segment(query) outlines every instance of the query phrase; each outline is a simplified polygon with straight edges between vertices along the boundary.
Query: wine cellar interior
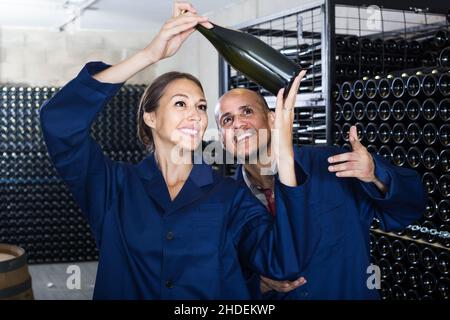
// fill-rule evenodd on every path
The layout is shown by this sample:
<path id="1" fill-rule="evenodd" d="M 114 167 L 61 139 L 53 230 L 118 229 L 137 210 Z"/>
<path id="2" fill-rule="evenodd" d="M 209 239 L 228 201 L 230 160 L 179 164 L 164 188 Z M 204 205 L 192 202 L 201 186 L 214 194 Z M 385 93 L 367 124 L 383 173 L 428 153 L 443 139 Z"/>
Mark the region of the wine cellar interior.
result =
<path id="1" fill-rule="evenodd" d="M 29 264 L 86 261 L 94 261 L 98 259 L 98 253 L 88 225 L 82 216 L 79 208 L 63 181 L 59 177 L 49 159 L 42 135 L 39 116 L 39 107 L 60 89 L 55 87 L 27 87 L 6 85 L 1 87 L 1 137 L 0 148 L 1 152 L 0 215 L 0 243 L 15 243 L 26 250 Z M 101 146 L 103 151 L 111 160 L 136 163 L 143 159 L 145 152 L 138 143 L 136 131 L 136 116 L 138 103 L 144 89 L 141 85 L 125 85 L 100 114 L 92 127 L 92 135 Z"/>
<path id="2" fill-rule="evenodd" d="M 449 52 L 449 21 L 447 16 L 407 10 L 381 10 L 381 20 L 382 32 L 374 32 L 361 26 L 370 25 L 367 19 L 361 16 L 359 8 L 345 9 L 346 16 L 340 14 L 341 10 L 336 8 L 336 82 L 332 92 L 333 101 L 331 107 L 334 123 L 332 129 L 334 145 L 349 149 L 348 132 L 350 125 L 356 125 L 362 142 L 370 151 L 386 158 L 396 165 L 414 169 L 420 172 L 423 184 L 428 193 L 428 203 L 422 219 L 395 234 L 386 234 L 378 228 L 377 221 L 373 221 L 371 243 L 373 262 L 380 267 L 382 275 L 381 291 L 383 299 L 449 299 L 450 287 L 448 272 L 450 229 L 448 178 L 448 121 L 450 66 L 448 62 Z M 357 18 L 359 29 L 348 28 L 342 20 Z"/>
<path id="3" fill-rule="evenodd" d="M 410 7 L 390 9 L 389 5 L 370 7 L 347 4 L 343 1 L 307 6 L 294 12 L 238 26 L 241 31 L 251 33 L 279 50 L 308 71 L 298 95 L 293 140 L 296 145 L 333 145 L 350 151 L 349 130 L 352 125 L 356 125 L 359 138 L 371 153 L 383 156 L 396 165 L 417 170 L 421 175 L 423 185 L 428 194 L 428 207 L 419 221 L 396 233 L 386 233 L 378 228 L 379 221 L 374 220 L 371 233 L 371 261 L 381 269 L 381 297 L 387 300 L 433 300 L 450 298 L 450 149 L 450 23 L 450 14 L 440 11 L 434 12 L 430 3 L 426 10 Z M 258 90 L 272 108 L 275 101 L 266 91 L 222 61 L 222 92 L 233 88 L 242 87 Z M 224 174 L 233 174 L 234 167 L 229 165 Z M 325 28 L 332 28 L 331 37 Z"/>
<path id="4" fill-rule="evenodd" d="M 390 5 L 383 1 L 371 0 L 372 6 L 355 4 L 356 1 L 312 0 L 288 10 L 233 26 L 259 38 L 308 71 L 298 92 L 292 140 L 295 145 L 328 145 L 350 150 L 349 129 L 355 124 L 362 143 L 372 153 L 384 157 L 397 166 L 414 169 L 420 173 L 428 198 L 427 208 L 420 220 L 397 232 L 384 232 L 379 227 L 379 221 L 373 220 L 370 235 L 371 260 L 381 271 L 381 298 L 385 300 L 450 300 L 450 10 L 444 12 L 439 1 L 421 1 L 413 6 Z M 98 252 L 89 227 L 73 197 L 51 163 L 41 131 L 39 108 L 62 87 L 51 85 L 29 85 L 19 81 L 0 81 L 0 243 L 12 243 L 25 249 L 29 266 L 98 261 Z M 139 163 L 147 153 L 138 141 L 136 127 L 137 108 L 146 84 L 126 84 L 106 106 L 92 126 L 91 134 L 111 160 L 132 163 Z M 218 82 L 220 95 L 233 88 L 247 88 L 260 92 L 272 109 L 275 105 L 275 96 L 228 65 L 224 59 L 219 58 Z M 234 175 L 236 166 L 228 164 L 213 166 L 225 176 Z"/>

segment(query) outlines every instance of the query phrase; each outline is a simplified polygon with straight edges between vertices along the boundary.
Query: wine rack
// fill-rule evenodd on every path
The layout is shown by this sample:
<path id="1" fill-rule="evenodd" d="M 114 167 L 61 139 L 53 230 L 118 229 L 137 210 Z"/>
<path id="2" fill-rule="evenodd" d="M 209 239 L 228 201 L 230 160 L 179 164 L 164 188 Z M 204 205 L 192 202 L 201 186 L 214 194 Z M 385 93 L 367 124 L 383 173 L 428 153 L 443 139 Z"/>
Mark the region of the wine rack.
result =
<path id="1" fill-rule="evenodd" d="M 295 145 L 323 145 L 327 143 L 327 100 L 323 93 L 327 84 L 321 83 L 328 65 L 328 61 L 323 53 L 326 49 L 321 45 L 325 40 L 323 34 L 324 26 L 323 8 L 320 3 L 315 2 L 291 11 L 237 26 L 235 28 L 253 35 L 270 45 L 291 59 L 307 71 L 306 75 L 299 90 L 295 112 L 295 121 L 293 133 L 293 140 Z M 220 90 L 221 94 L 235 88 L 245 88 L 259 92 L 265 99 L 272 110 L 275 106 L 275 97 L 263 88 L 227 64 L 224 60 L 220 58 L 220 69 L 221 79 Z M 223 169 L 224 175 L 232 175 L 235 171 L 235 165 L 226 165 Z"/>
<path id="2" fill-rule="evenodd" d="M 10 85 L 1 85 L 0 90 L 0 214 L 0 243 L 11 243 L 23 247 L 27 253 L 29 263 L 45 263 L 89 261 L 98 259 L 98 253 L 88 225 L 66 186 L 59 177 L 50 161 L 42 136 L 39 117 L 39 107 L 57 92 L 59 88 L 43 87 L 30 87 Z M 105 154 L 113 160 L 136 163 L 144 157 L 145 152 L 138 143 L 136 132 L 136 115 L 138 103 L 145 87 L 137 85 L 125 85 L 98 116 L 91 129 L 91 134 L 101 146 Z"/>
<path id="3" fill-rule="evenodd" d="M 297 107 L 302 109 L 296 113 L 296 127 L 293 134 L 294 143 L 298 145 L 309 144 L 327 144 L 326 129 L 326 101 L 323 94 L 322 71 L 327 65 L 322 56 L 325 49 L 322 45 L 323 41 L 322 31 L 324 27 L 324 21 L 321 6 L 312 4 L 286 14 L 279 15 L 258 21 L 253 21 L 249 24 L 245 24 L 235 27 L 242 31 L 252 34 L 287 56 L 300 66 L 308 71 L 302 82 L 297 101 Z M 231 67 L 222 59 L 220 64 L 221 78 L 221 94 L 233 88 L 245 88 L 257 91 L 262 94 L 271 108 L 275 107 L 275 97 L 253 81 Z"/>
<path id="4" fill-rule="evenodd" d="M 382 267 L 382 299 L 450 299 L 448 264 L 450 245 L 450 74 L 449 10 L 439 1 L 397 1 L 373 0 L 366 6 L 355 0 L 324 0 L 313 1 L 288 11 L 239 25 L 234 28 L 253 34 L 283 53 L 309 72 L 298 93 L 293 138 L 294 144 L 324 144 L 342 147 L 343 151 L 351 149 L 347 136 L 351 125 L 356 125 L 358 134 L 369 151 L 387 158 L 396 165 L 417 170 L 421 175 L 423 184 L 428 193 L 428 205 L 421 220 L 396 233 L 382 232 L 374 221 L 371 232 L 372 261 Z M 239 87 L 260 91 L 270 106 L 274 106 L 275 98 L 263 89 L 229 66 L 220 59 L 220 93 Z M 412 247 L 410 260 L 406 254 L 400 259 L 392 254 L 392 248 L 383 253 L 377 248 L 389 245 Z M 298 114 L 324 114 L 320 122 L 312 124 Z M 233 173 L 233 166 L 227 166 L 226 174 Z M 413 261 L 416 250 L 419 258 Z M 296 128 L 304 129 L 300 135 Z M 316 140 L 314 134 L 321 137 Z"/>
<path id="5" fill-rule="evenodd" d="M 450 28 L 446 15 L 406 8 L 402 10 L 380 9 L 381 32 L 367 29 L 367 21 L 361 13 L 362 7 L 346 6 L 336 9 L 335 24 L 335 71 L 331 88 L 331 103 L 329 107 L 331 120 L 330 143 L 350 151 L 348 132 L 351 125 L 356 125 L 359 138 L 370 152 L 383 156 L 395 165 L 413 169 L 420 173 L 424 189 L 428 194 L 428 204 L 422 218 L 405 229 L 394 233 L 386 233 L 378 228 L 378 221 L 373 222 L 371 236 L 371 254 L 373 262 L 381 268 L 381 295 L 383 299 L 440 300 L 450 300 L 449 254 L 450 250 L 450 184 L 448 161 L 450 141 L 450 126 L 448 121 L 450 70 L 448 62 L 450 43 Z M 347 19 L 357 19 L 356 28 L 348 27 Z"/>

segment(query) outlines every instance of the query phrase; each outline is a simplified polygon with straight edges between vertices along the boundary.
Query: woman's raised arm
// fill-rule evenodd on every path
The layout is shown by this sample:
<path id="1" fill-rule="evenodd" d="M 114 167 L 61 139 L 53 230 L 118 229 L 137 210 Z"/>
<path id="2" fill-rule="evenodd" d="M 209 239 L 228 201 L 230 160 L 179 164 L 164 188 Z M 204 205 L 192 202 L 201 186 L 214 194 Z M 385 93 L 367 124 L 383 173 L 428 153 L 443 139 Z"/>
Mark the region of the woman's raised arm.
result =
<path id="1" fill-rule="evenodd" d="M 171 19 L 167 20 L 153 39 L 146 47 L 132 56 L 109 68 L 102 71 L 93 77 L 97 80 L 106 83 L 121 83 L 125 82 L 137 73 L 156 62 L 169 57 L 176 53 L 177 51 L 190 34 L 195 31 L 195 26 L 199 23 L 208 23 L 206 17 L 199 16 L 191 5 L 187 3 L 176 2 L 174 5 L 173 15 Z"/>

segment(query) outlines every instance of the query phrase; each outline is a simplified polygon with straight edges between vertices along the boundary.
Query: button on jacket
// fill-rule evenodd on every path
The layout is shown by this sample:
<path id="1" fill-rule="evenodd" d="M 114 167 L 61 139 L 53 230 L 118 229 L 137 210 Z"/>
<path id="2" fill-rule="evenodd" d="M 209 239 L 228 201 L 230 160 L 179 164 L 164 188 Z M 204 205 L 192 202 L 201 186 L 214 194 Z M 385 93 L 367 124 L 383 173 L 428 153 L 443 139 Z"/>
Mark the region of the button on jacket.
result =
<path id="1" fill-rule="evenodd" d="M 104 156 L 100 147 L 90 136 L 90 127 L 97 115 L 123 85 L 97 82 L 92 76 L 109 66 L 99 62 L 93 62 L 86 65 L 78 75 L 42 106 L 40 112 L 42 131 L 52 162 L 72 193 L 90 225 L 99 250 L 99 263 L 94 294 L 94 299 L 250 299 L 242 269 L 246 268 L 275 279 L 289 279 L 298 277 L 300 269 L 308 265 L 320 234 L 319 227 L 314 218 L 302 209 L 306 204 L 300 187 L 287 187 L 277 180 L 275 187 L 277 216 L 273 219 L 262 204 L 253 196 L 244 183 L 219 176 L 207 164 L 194 164 L 188 179 L 176 199 L 171 200 L 163 177 L 151 153 L 138 165 L 114 162 Z"/>

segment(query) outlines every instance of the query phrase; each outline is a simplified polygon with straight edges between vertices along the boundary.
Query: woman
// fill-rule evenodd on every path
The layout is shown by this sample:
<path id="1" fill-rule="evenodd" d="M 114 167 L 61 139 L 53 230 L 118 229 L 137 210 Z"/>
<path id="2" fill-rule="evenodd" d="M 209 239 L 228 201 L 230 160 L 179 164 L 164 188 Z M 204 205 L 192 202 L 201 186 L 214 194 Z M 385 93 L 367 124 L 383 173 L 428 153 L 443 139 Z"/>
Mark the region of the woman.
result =
<path id="1" fill-rule="evenodd" d="M 250 299 L 244 280 L 243 267 L 276 279 L 296 279 L 299 275 L 299 267 L 308 262 L 310 253 L 307 248 L 298 246 L 306 235 L 316 234 L 313 221 L 298 210 L 302 204 L 296 180 L 292 155 L 287 154 L 279 162 L 279 180 L 276 185 L 277 199 L 277 215 L 273 222 L 266 210 L 244 185 L 215 175 L 209 165 L 191 163 L 192 152 L 200 143 L 207 124 L 206 103 L 200 83 L 193 76 L 181 73 L 168 73 L 155 80 L 142 97 L 138 117 L 139 137 L 152 152 L 138 165 L 119 164 L 105 158 L 100 148 L 90 136 L 89 129 L 97 114 L 131 76 L 155 62 L 173 55 L 199 22 L 207 25 L 207 18 L 199 17 L 188 3 L 176 3 L 173 18 L 167 21 L 152 42 L 140 52 L 114 66 L 109 66 L 102 63 L 88 63 L 77 76 L 42 106 L 40 115 L 44 137 L 53 163 L 69 187 L 91 227 L 100 252 L 94 299 Z M 278 127 L 282 127 L 294 118 L 292 108 L 301 78 L 298 77 L 286 101 L 282 103 L 282 90 L 278 97 Z M 291 144 L 291 128 L 280 132 L 288 137 L 286 144 Z M 279 150 L 292 150 L 281 143 Z M 183 9 L 190 12 L 182 15 Z"/>

